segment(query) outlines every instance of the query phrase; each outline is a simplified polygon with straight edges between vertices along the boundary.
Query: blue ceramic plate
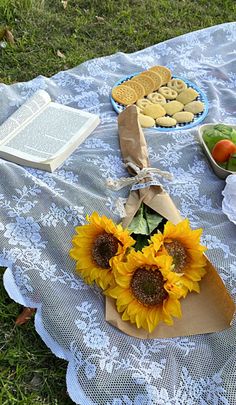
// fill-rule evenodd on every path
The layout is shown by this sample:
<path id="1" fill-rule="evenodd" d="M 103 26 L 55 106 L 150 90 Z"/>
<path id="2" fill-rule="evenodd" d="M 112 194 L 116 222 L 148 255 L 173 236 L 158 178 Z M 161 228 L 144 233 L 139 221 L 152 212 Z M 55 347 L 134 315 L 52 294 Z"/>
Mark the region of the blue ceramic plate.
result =
<path id="1" fill-rule="evenodd" d="M 194 127 L 200 124 L 205 118 L 207 116 L 209 107 L 208 100 L 204 92 L 196 85 L 188 80 L 185 79 L 180 77 L 173 76 L 172 78 L 180 79 L 184 81 L 187 85 L 187 86 L 192 88 L 196 90 L 197 91 L 199 95 L 196 100 L 203 102 L 204 106 L 204 111 L 198 114 L 196 114 L 195 113 L 194 120 L 189 123 L 179 123 L 175 125 L 177 126 L 171 127 L 162 127 L 156 126 L 149 129 L 155 129 L 158 131 L 166 132 L 167 131 L 173 131 L 193 128 Z M 111 95 L 111 102 L 114 109 L 118 114 L 124 110 L 127 107 L 123 105 L 116 102 Z M 138 72 L 131 75 L 125 77 L 121 79 L 114 84 L 114 88 L 115 87 L 127 81 L 133 77 L 139 74 L 141 72 Z"/>

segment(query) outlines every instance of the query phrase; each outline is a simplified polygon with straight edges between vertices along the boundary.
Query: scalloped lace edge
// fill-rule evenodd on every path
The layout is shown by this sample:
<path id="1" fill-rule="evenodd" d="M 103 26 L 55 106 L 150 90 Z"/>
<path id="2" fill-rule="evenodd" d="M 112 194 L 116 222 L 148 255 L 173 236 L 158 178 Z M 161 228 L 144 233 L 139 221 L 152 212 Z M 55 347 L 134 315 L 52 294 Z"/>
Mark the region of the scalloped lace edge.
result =
<path id="1" fill-rule="evenodd" d="M 84 393 L 77 379 L 75 363 L 72 354 L 69 350 L 63 349 L 58 343 L 48 332 L 45 328 L 43 323 L 42 314 L 42 304 L 35 303 L 28 298 L 23 296 L 20 291 L 20 290 L 15 281 L 10 267 L 7 268 L 4 273 L 3 278 L 3 283 L 4 287 L 10 298 L 14 300 L 17 303 L 26 307 L 36 308 L 36 311 L 34 321 L 35 329 L 38 334 L 46 345 L 51 351 L 54 355 L 67 361 L 68 361 L 66 376 L 66 380 L 67 390 L 69 395 L 73 402 L 79 405 L 95 405 L 95 403 L 88 399 Z M 0 264 L 0 265 L 5 267 L 6 263 Z"/>

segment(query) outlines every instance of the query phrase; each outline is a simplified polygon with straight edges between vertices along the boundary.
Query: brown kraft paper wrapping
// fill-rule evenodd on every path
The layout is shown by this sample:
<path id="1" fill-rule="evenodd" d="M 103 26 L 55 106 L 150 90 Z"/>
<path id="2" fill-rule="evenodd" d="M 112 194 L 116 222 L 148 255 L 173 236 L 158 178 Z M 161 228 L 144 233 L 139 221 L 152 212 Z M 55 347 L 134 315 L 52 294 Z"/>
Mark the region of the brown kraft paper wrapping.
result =
<path id="1" fill-rule="evenodd" d="M 121 319 L 121 314 L 117 311 L 115 302 L 112 298 L 106 297 L 106 320 L 123 332 L 131 336 L 144 339 L 151 338 L 168 338 L 215 332 L 223 330 L 227 328 L 231 325 L 235 310 L 235 305 L 230 295 L 227 291 L 221 279 L 213 265 L 207 260 L 207 273 L 200 282 L 200 293 L 190 292 L 185 299 L 181 299 L 182 315 L 181 319 L 174 318 L 174 323 L 171 327 L 161 322 L 151 334 L 141 328 L 139 330 L 135 325 Z M 149 167 L 149 163 L 147 147 L 144 135 L 137 118 L 137 108 L 134 106 L 129 106 L 118 116 L 119 141 L 124 163 L 131 162 L 141 169 Z M 143 189 L 131 191 L 125 207 L 126 211 L 126 216 L 123 220 L 122 224 L 124 228 L 129 225 L 141 204 L 143 202 L 165 218 L 176 224 L 183 219 L 174 204 L 169 195 L 159 186 L 152 185 Z M 132 169 L 128 169 L 133 175 Z"/>

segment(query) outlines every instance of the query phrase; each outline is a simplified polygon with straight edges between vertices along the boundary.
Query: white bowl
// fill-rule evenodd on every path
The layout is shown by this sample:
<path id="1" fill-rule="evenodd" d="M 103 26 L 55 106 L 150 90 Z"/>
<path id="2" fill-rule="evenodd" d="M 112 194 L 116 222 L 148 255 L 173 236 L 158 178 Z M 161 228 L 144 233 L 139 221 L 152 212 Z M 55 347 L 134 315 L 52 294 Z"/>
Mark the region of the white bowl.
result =
<path id="1" fill-rule="evenodd" d="M 236 172 L 233 172 L 229 170 L 227 170 L 219 166 L 213 158 L 208 148 L 203 139 L 203 132 L 207 129 L 211 129 L 216 125 L 220 123 L 208 123 L 210 124 L 205 124 L 200 126 L 198 130 L 199 134 L 199 139 L 205 153 L 213 169 L 217 176 L 223 179 L 232 174 L 236 174 Z M 228 126 L 236 130 L 236 125 L 227 124 L 223 123 L 223 124 Z"/>
<path id="2" fill-rule="evenodd" d="M 229 220 L 235 224 L 236 224 L 236 173 L 228 176 L 226 180 L 226 185 L 223 191 L 222 190 L 222 194 L 224 197 L 222 203 L 222 210 L 228 218 Z"/>

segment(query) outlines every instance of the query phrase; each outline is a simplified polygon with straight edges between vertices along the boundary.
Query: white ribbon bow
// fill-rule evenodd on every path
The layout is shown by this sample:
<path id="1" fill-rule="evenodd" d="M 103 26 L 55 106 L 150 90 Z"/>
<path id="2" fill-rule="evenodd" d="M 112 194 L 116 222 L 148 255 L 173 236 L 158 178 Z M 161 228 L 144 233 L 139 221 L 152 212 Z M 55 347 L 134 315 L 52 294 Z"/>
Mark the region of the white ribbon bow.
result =
<path id="1" fill-rule="evenodd" d="M 106 182 L 107 186 L 117 191 L 124 187 L 128 185 L 132 185 L 141 182 L 139 181 L 146 178 L 150 178 L 152 181 L 153 179 L 153 175 L 154 175 L 166 178 L 169 180 L 173 180 L 173 176 L 170 172 L 159 170 L 161 169 L 149 167 L 141 169 L 133 163 L 129 162 L 124 166 L 132 168 L 136 174 L 135 176 L 129 177 L 122 177 L 118 179 L 116 179 L 108 178 Z"/>

